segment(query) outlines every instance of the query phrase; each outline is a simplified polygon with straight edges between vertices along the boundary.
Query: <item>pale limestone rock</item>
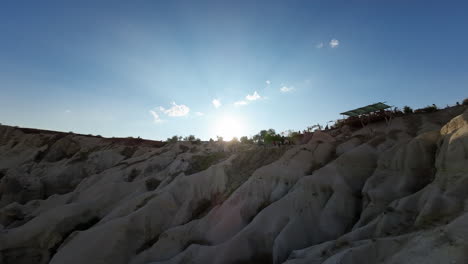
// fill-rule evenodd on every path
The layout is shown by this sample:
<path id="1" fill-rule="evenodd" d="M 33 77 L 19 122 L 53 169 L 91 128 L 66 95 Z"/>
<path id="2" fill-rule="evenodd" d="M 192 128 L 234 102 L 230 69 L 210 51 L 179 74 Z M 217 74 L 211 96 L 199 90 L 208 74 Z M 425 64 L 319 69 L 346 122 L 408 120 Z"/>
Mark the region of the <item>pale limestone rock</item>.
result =
<path id="1" fill-rule="evenodd" d="M 70 134 L 39 133 L 0 125 L 0 263 L 296 263 L 358 264 L 365 263 L 467 263 L 468 209 L 468 112 L 464 105 L 428 114 L 418 114 L 396 118 L 389 123 L 381 122 L 335 137 L 323 132 L 315 132 L 306 144 L 280 147 L 262 147 L 237 144 L 180 142 L 156 147 L 150 144 L 129 142 Z"/>

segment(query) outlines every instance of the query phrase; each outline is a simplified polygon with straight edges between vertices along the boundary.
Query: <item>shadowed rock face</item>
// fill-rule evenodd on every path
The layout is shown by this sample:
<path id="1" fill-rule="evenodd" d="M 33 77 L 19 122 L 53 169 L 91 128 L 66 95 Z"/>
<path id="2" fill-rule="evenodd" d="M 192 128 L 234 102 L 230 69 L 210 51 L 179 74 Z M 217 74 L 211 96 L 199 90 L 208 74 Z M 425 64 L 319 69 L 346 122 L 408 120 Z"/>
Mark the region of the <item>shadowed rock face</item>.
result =
<path id="1" fill-rule="evenodd" d="M 63 133 L 0 126 L 0 263 L 311 263 L 468 263 L 468 191 L 468 111 L 464 105 L 429 114 L 417 114 L 394 119 L 390 124 L 376 123 L 362 129 L 332 136 L 316 131 L 305 144 L 279 147 L 259 147 L 250 145 L 211 143 L 192 144 L 186 141 L 165 145 L 160 143 L 133 139 L 110 139 Z"/>

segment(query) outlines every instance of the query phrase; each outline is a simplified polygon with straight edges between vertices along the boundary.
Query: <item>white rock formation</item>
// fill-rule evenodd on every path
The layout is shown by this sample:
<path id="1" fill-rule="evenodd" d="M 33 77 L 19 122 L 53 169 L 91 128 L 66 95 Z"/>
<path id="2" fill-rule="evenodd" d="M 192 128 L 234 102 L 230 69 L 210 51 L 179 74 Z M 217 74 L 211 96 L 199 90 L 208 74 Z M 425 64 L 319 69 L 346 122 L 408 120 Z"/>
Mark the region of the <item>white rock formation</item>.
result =
<path id="1" fill-rule="evenodd" d="M 180 142 L 166 145 L 135 139 L 109 139 L 79 135 L 0 126 L 0 263 L 266 263 L 389 263 L 468 263 L 468 111 L 464 105 L 428 114 L 417 114 L 395 118 L 390 124 L 376 123 L 356 131 L 348 131 L 334 137 L 324 132 L 315 132 L 307 144 L 277 147 Z"/>

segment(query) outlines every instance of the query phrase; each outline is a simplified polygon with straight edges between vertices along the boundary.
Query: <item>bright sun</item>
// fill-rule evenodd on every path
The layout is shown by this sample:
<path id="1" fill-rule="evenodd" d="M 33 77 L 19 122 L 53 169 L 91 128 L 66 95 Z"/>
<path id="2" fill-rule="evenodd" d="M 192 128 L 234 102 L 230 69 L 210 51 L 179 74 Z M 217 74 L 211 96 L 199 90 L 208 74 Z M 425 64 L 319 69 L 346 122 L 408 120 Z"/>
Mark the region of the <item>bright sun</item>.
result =
<path id="1" fill-rule="evenodd" d="M 245 132 L 244 127 L 242 120 L 236 117 L 232 116 L 223 116 L 215 122 L 215 126 L 214 130 L 216 135 L 218 136 L 222 136 L 225 141 L 230 141 L 233 137 L 237 137 L 238 138 L 244 135 L 243 133 Z"/>

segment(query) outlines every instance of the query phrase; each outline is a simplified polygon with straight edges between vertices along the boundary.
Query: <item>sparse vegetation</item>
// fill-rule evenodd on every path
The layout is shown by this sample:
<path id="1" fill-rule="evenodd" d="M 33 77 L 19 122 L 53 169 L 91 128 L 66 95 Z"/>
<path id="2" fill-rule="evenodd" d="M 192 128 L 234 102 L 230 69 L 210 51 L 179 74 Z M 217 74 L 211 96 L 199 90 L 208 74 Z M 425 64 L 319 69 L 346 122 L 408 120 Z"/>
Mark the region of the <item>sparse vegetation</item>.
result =
<path id="1" fill-rule="evenodd" d="M 292 130 L 287 131 L 288 134 L 287 135 L 288 139 L 293 141 L 299 138 L 300 137 L 300 133 Z"/>
<path id="2" fill-rule="evenodd" d="M 124 178 L 124 181 L 128 182 L 132 182 L 140 173 L 140 171 L 134 168 L 133 168 L 127 176 L 127 177 Z"/>
<path id="3" fill-rule="evenodd" d="M 253 140 L 248 138 L 247 136 L 243 136 L 240 138 L 240 142 L 244 144 L 249 144 L 253 143 Z"/>
<path id="4" fill-rule="evenodd" d="M 195 155 L 192 157 L 192 161 L 188 170 L 184 172 L 187 174 L 185 175 L 190 175 L 207 169 L 212 165 L 217 163 L 221 161 L 223 159 L 227 157 L 227 154 L 223 152 L 215 152 L 208 155 Z"/>
<path id="5" fill-rule="evenodd" d="M 267 144 L 284 144 L 284 143 L 288 144 L 288 142 L 293 142 L 299 138 L 301 137 L 300 131 L 298 132 L 297 132 L 293 130 L 287 130 L 280 133 L 275 133 L 277 132 L 273 129 L 270 129 L 266 130 L 262 130 L 257 134 L 255 135 L 250 139 L 246 137 L 241 137 L 241 142 L 246 143 L 255 143 L 260 145 Z"/>
<path id="6" fill-rule="evenodd" d="M 154 178 L 149 178 L 145 180 L 145 184 L 146 188 L 148 191 L 152 191 L 156 189 L 158 187 L 161 182 L 161 181 L 158 180 Z"/>
<path id="7" fill-rule="evenodd" d="M 434 104 L 430 105 L 432 106 L 427 106 L 423 108 L 419 109 L 416 110 L 415 113 L 430 113 L 435 112 L 439 110 L 437 106 Z"/>
<path id="8" fill-rule="evenodd" d="M 195 140 L 195 136 L 194 135 L 190 135 L 183 138 L 185 139 L 182 140 L 187 141 L 194 141 Z"/>
<path id="9" fill-rule="evenodd" d="M 398 116 L 403 115 L 403 111 L 401 111 L 398 107 L 394 107 L 393 112 L 395 116 Z M 373 120 L 373 121 L 382 120 L 382 117 L 378 118 L 377 120 Z"/>
<path id="10" fill-rule="evenodd" d="M 277 134 L 275 130 L 270 128 L 271 129 L 266 130 L 262 130 L 257 134 L 253 136 L 253 140 L 255 143 L 262 144 L 271 144 L 274 142 L 280 142 L 284 141 L 284 137 L 283 137 L 279 134 Z"/>
<path id="11" fill-rule="evenodd" d="M 194 135 L 190 135 L 188 136 L 183 138 L 184 141 L 188 141 L 193 143 L 196 144 L 200 144 L 201 142 L 201 141 L 198 137 L 197 139 Z"/>
<path id="12" fill-rule="evenodd" d="M 170 143 L 175 143 L 179 141 L 179 137 L 176 135 L 175 135 L 172 137 L 167 139 L 167 142 Z"/>
<path id="13" fill-rule="evenodd" d="M 120 154 L 124 156 L 126 159 L 131 158 L 137 149 L 136 147 L 125 147 L 121 152 Z"/>
<path id="14" fill-rule="evenodd" d="M 408 106 L 404 106 L 403 108 L 403 112 L 406 114 L 408 114 L 413 113 L 413 109 L 412 108 Z"/>

